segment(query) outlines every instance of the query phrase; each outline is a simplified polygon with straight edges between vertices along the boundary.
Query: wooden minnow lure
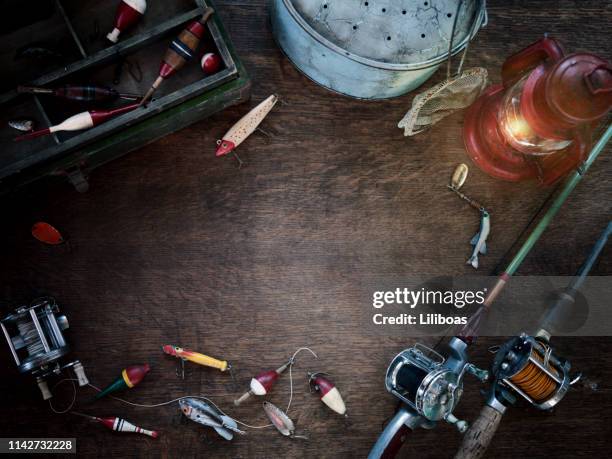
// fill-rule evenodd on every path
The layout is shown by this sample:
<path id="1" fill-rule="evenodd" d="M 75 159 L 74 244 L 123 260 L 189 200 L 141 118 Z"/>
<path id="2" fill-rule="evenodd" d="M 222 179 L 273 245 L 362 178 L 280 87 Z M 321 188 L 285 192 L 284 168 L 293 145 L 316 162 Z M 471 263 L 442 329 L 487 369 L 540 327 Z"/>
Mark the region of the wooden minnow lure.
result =
<path id="1" fill-rule="evenodd" d="M 304 436 L 295 435 L 295 425 L 285 412 L 271 403 L 264 400 L 263 405 L 264 411 L 272 424 L 282 435 L 294 438 L 299 438 L 308 439 Z"/>
<path id="2" fill-rule="evenodd" d="M 78 102 L 86 102 L 91 103 L 112 101 L 118 99 L 137 100 L 142 97 L 136 94 L 120 93 L 114 89 L 103 86 L 95 85 L 64 85 L 54 88 L 48 88 L 28 86 L 17 86 L 17 93 L 37 94 L 48 95 L 67 100 Z"/>
<path id="3" fill-rule="evenodd" d="M 478 254 L 486 255 L 487 251 L 486 241 L 490 232 L 490 215 L 486 210 L 482 209 L 481 212 L 481 218 L 479 230 L 470 242 L 474 247 L 471 257 L 467 260 L 466 264 L 470 264 L 473 268 L 477 269 L 479 267 Z"/>
<path id="4" fill-rule="evenodd" d="M 213 8 L 207 7 L 200 19 L 193 22 L 182 31 L 179 36 L 172 41 L 162 61 L 159 72 L 159 75 L 149 90 L 143 98 L 140 104 L 145 104 L 159 87 L 163 81 L 177 72 L 189 61 L 193 58 L 206 30 L 205 25 L 214 12 Z"/>
<path id="5" fill-rule="evenodd" d="M 113 431 L 125 433 L 136 433 L 146 435 L 153 438 L 157 438 L 159 435 L 158 431 L 144 429 L 133 424 L 119 417 L 112 417 L 102 418 L 88 415 L 76 412 L 71 413 L 84 417 L 101 424 Z"/>
<path id="6" fill-rule="evenodd" d="M 8 125 L 12 128 L 22 132 L 29 132 L 33 130 L 34 126 L 34 121 L 25 119 L 23 120 L 12 120 L 8 121 Z"/>
<path id="7" fill-rule="evenodd" d="M 320 393 L 320 398 L 322 402 L 335 412 L 341 415 L 347 416 L 345 404 L 338 389 L 330 380 L 323 376 L 326 373 L 309 373 L 309 383 L 314 390 Z"/>
<path id="8" fill-rule="evenodd" d="M 15 142 L 38 137 L 61 131 L 75 131 L 88 129 L 103 123 L 112 118 L 128 112 L 136 108 L 140 105 L 137 103 L 110 110 L 92 110 L 79 113 L 65 120 L 60 124 L 26 134 L 15 138 Z"/>
<path id="9" fill-rule="evenodd" d="M 179 399 L 180 411 L 189 419 L 205 426 L 213 428 L 220 436 L 227 440 L 233 440 L 233 433 L 244 434 L 245 432 L 239 429 L 235 420 L 225 414 L 215 407 L 210 405 L 202 400 L 190 397 Z"/>
<path id="10" fill-rule="evenodd" d="M 278 101 L 278 96 L 271 95 L 255 107 L 244 116 L 235 124 L 230 129 L 222 138 L 221 140 L 217 140 L 217 149 L 215 153 L 217 157 L 225 155 L 233 151 L 254 132 Z"/>
<path id="11" fill-rule="evenodd" d="M 44 222 L 38 222 L 33 225 L 31 232 L 32 236 L 39 241 L 49 245 L 59 245 L 65 242 L 65 240 L 61 234 L 56 228 L 49 224 Z"/>
<path id="12" fill-rule="evenodd" d="M 121 376 L 108 386 L 95 395 L 96 400 L 114 392 L 125 389 L 130 389 L 141 382 L 150 370 L 150 365 L 146 364 L 130 366 L 122 370 Z"/>
<path id="13" fill-rule="evenodd" d="M 136 24 L 141 19 L 145 12 L 147 7 L 146 0 L 122 0 L 117 7 L 115 19 L 114 28 L 111 32 L 106 35 L 106 38 L 113 43 L 117 43 L 120 34 Z"/>
<path id="14" fill-rule="evenodd" d="M 232 368 L 231 364 L 227 361 L 220 360 L 206 355 L 176 346 L 168 345 L 164 345 L 162 348 L 163 352 L 167 354 L 181 359 L 181 364 L 186 360 L 201 365 L 217 369 L 223 372 L 228 371 L 231 373 Z M 184 365 L 183 367 L 183 379 L 184 377 Z"/>
<path id="15" fill-rule="evenodd" d="M 234 400 L 234 404 L 238 406 L 246 400 L 252 395 L 264 396 L 269 393 L 281 374 L 291 365 L 293 364 L 293 360 L 290 360 L 275 370 L 264 371 L 251 379 L 249 391 L 245 392 L 240 398 Z"/>

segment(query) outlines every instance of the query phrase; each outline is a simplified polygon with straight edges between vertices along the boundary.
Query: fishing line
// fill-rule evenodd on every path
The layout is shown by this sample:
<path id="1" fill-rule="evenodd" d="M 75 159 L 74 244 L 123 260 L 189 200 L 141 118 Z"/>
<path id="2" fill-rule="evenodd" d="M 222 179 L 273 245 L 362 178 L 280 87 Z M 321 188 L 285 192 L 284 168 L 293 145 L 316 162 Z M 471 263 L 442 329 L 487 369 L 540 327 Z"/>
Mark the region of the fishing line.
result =
<path id="1" fill-rule="evenodd" d="M 318 355 L 308 347 L 302 347 L 297 349 L 291 358 L 291 362 L 289 368 L 290 393 L 290 396 L 286 411 L 284 412 L 288 414 L 292 402 L 293 396 L 293 385 L 292 368 L 296 357 L 298 353 L 304 350 L 308 351 L 318 360 Z"/>
<path id="2" fill-rule="evenodd" d="M 49 404 L 50 408 L 54 413 L 59 414 L 64 414 L 70 412 L 73 407 L 76 401 L 76 397 L 77 391 L 74 381 L 79 381 L 74 378 L 66 378 L 57 382 L 52 388 L 51 392 L 55 391 L 58 386 L 65 382 L 70 381 L 72 384 L 73 392 L 72 399 L 67 408 L 63 410 L 58 410 L 53 406 L 52 399 L 49 399 Z"/>

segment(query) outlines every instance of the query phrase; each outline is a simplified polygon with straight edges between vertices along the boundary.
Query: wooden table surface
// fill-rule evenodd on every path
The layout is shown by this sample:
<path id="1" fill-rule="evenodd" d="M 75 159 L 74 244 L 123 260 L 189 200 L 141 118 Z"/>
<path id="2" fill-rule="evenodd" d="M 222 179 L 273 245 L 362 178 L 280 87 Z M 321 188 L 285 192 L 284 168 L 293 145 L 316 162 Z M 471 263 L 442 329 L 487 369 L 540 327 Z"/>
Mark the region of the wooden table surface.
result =
<path id="1" fill-rule="evenodd" d="M 310 440 L 288 440 L 271 429 L 249 430 L 248 435 L 227 443 L 194 423 L 183 423 L 176 404 L 156 409 L 134 408 L 109 400 L 87 405 L 92 389 L 79 389 L 77 410 L 96 415 L 118 415 L 163 433 L 158 440 L 111 433 L 78 417 L 52 414 L 30 378 L 18 375 L 5 345 L 1 353 L 2 436 L 78 437 L 78 452 L 91 457 L 365 457 L 396 403 L 383 387 L 384 372 L 391 358 L 415 340 L 370 335 L 362 322 L 373 289 L 386 280 L 418 275 L 459 275 L 473 272 L 465 263 L 478 222 L 476 213 L 444 188 L 455 165 L 467 161 L 461 138 L 462 114 L 455 114 L 425 134 L 405 139 L 396 124 L 410 106 L 414 94 L 379 102 L 356 101 L 328 92 L 301 75 L 277 48 L 271 35 L 265 1 L 218 1 L 218 9 L 253 80 L 253 99 L 147 146 L 92 173 L 90 192 L 78 195 L 67 185 L 41 183 L 3 200 L 0 239 L 2 313 L 43 293 L 55 296 L 72 323 L 68 338 L 94 384 L 106 385 L 127 365 L 147 361 L 154 368 L 142 384 L 124 396 L 137 403 L 157 403 L 187 394 L 207 394 L 238 419 L 258 425 L 265 422 L 259 399 L 234 409 L 230 376 L 192 365 L 184 382 L 175 376 L 175 360 L 162 354 L 161 344 L 180 344 L 234 362 L 241 391 L 254 373 L 280 365 L 299 346 L 309 346 L 319 354 L 318 361 L 302 353 L 294 367 L 295 391 L 291 414 Z M 612 341 L 608 338 L 558 339 L 554 344 L 597 389 L 577 388 L 551 413 L 535 412 L 523 404 L 508 411 L 487 457 L 608 457 L 612 420 Z M 479 34 L 468 55 L 467 66 L 485 66 L 497 82 L 502 59 L 548 32 L 572 50 L 588 50 L 610 59 L 612 3 L 595 0 L 545 2 L 489 0 L 489 26 Z M 519 271 L 526 275 L 572 275 L 611 215 L 612 163 L 609 147 L 583 180 Z M 497 182 L 473 167 L 464 190 L 492 208 L 493 229 L 479 275 L 492 274 L 550 192 L 534 185 Z M 249 108 L 273 92 L 283 100 L 262 125 L 271 136 L 253 135 L 239 150 L 247 166 L 239 170 L 233 158 L 214 158 L 214 142 Z M 461 439 L 452 426 L 440 425 L 436 430 L 415 433 L 402 452 L 405 457 L 451 458 Z M 350 415 L 348 423 L 328 410 L 307 389 L 306 370 L 329 371 L 345 397 Z M 37 220 L 49 221 L 70 236 L 70 247 L 50 248 L 32 240 L 28 229 Z M 479 384 L 470 380 L 457 414 L 470 420 L 482 405 Z M 472 349 L 474 360 L 485 367 L 490 359 L 487 348 L 497 342 L 487 338 Z M 593 274 L 612 275 L 612 248 L 607 247 Z M 286 375 L 274 390 L 270 400 L 283 407 L 289 394 Z M 57 405 L 70 399 L 69 387 L 59 387 Z"/>

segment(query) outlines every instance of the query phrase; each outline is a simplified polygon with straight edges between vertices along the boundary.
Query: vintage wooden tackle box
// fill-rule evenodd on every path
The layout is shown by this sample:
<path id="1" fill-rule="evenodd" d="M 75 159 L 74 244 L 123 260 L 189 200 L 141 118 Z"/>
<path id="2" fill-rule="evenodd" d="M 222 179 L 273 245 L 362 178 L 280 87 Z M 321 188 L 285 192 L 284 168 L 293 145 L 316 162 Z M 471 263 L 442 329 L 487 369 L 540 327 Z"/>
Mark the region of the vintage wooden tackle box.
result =
<path id="1" fill-rule="evenodd" d="M 20 132 L 8 126 L 8 120 L 33 119 L 37 129 L 49 127 L 75 114 L 93 108 L 44 95 L 17 94 L 17 85 L 56 87 L 63 84 L 99 84 L 127 93 L 144 94 L 158 75 L 159 65 L 170 43 L 188 23 L 200 17 L 205 6 L 216 6 L 209 1 L 177 0 L 149 0 L 146 14 L 135 27 L 121 34 L 119 42 L 113 46 L 105 37 L 113 28 L 115 13 L 119 0 L 38 0 L 34 2 L 10 0 L 3 2 L 3 16 L 0 21 L 3 38 L 0 47 L 0 146 L 0 194 L 42 177 L 54 176 L 65 177 L 80 191 L 88 190 L 87 175 L 93 168 L 230 106 L 248 100 L 250 93 L 250 80 L 235 52 L 217 14 L 207 22 L 207 34 L 199 49 L 217 52 L 223 60 L 223 70 L 206 77 L 195 58 L 179 72 L 164 82 L 148 105 L 114 118 L 89 130 L 58 133 L 20 142 L 13 141 Z M 111 109 L 130 102 L 119 101 L 96 108 Z"/>

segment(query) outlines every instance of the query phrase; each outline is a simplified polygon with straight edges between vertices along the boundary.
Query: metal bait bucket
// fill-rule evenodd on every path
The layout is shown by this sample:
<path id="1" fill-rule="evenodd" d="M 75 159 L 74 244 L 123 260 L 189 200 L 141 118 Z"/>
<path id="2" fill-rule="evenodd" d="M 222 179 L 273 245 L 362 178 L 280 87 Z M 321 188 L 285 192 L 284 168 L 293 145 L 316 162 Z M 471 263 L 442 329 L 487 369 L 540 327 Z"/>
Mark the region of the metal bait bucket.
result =
<path id="1" fill-rule="evenodd" d="M 407 93 L 424 83 L 448 57 L 451 46 L 453 55 L 463 50 L 487 21 L 485 0 L 431 0 L 425 1 L 403 0 L 271 0 L 271 22 L 274 36 L 282 50 L 300 71 L 317 83 L 331 90 L 353 97 L 367 99 L 378 99 L 394 97 Z"/>

